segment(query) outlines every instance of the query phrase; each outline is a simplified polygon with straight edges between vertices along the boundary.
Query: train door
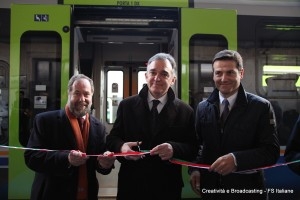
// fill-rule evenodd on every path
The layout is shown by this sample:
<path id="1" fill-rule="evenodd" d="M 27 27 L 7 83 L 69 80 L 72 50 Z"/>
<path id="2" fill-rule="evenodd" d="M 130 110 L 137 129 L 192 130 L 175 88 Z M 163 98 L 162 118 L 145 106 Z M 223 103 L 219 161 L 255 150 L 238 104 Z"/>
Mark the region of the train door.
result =
<path id="1" fill-rule="evenodd" d="M 104 119 L 108 133 L 110 129 L 111 129 L 116 118 L 117 111 L 120 101 L 129 96 L 137 94 L 146 83 L 145 80 L 145 74 L 146 70 L 145 63 L 133 63 L 113 62 L 115 63 L 108 62 L 105 66 L 105 71 L 104 75 L 105 83 L 105 98 L 103 107 L 106 112 L 103 112 L 105 115 Z M 117 192 L 118 171 L 120 164 L 117 160 L 115 163 L 115 168 L 109 176 L 97 174 L 100 185 L 99 192 L 99 197 L 115 197 Z"/>
<path id="2" fill-rule="evenodd" d="M 33 173 L 25 165 L 22 148 L 26 146 L 33 119 L 36 114 L 48 110 L 58 109 L 65 105 L 67 98 L 66 94 L 68 81 L 70 72 L 69 66 L 70 16 L 70 6 L 15 5 L 12 5 L 11 10 L 10 76 L 9 87 L 9 156 L 8 199 L 26 199 L 30 197 L 31 185 L 33 178 Z"/>
<path id="3" fill-rule="evenodd" d="M 106 95 L 105 93 L 106 101 L 106 122 L 111 125 L 113 124 L 116 118 L 116 114 L 118 106 L 121 100 L 130 96 L 137 94 L 146 83 L 145 78 L 146 67 L 146 63 L 124 63 L 114 63 L 113 64 L 107 63 L 105 71 L 106 89 Z"/>
<path id="4" fill-rule="evenodd" d="M 212 68 L 211 61 L 215 53 L 224 49 L 230 49 L 237 50 L 237 14 L 235 10 L 209 9 L 200 9 L 182 8 L 181 11 L 181 67 L 181 99 L 190 104 L 194 108 L 202 100 L 208 97 L 214 88 L 214 84 L 212 80 Z M 183 192 L 183 197 L 186 198 L 197 197 L 190 187 L 188 172 L 186 167 L 183 167 L 183 174 L 185 185 Z"/>
<path id="5" fill-rule="evenodd" d="M 110 132 L 116 117 L 117 108 L 121 100 L 127 97 L 138 93 L 145 83 L 145 79 L 146 63 L 150 57 L 159 52 L 168 52 L 178 59 L 178 17 L 179 13 L 177 8 L 110 7 L 85 7 L 75 6 L 73 11 L 74 27 L 74 61 L 81 73 L 85 73 L 93 78 L 95 86 L 95 90 L 93 102 L 94 108 L 93 114 L 105 124 L 107 132 Z M 117 181 L 119 164 L 116 160 L 115 168 L 108 177 L 97 173 L 100 187 L 99 190 L 99 197 L 115 197 L 117 193 Z M 93 16 L 87 19 L 87 16 Z M 177 87 L 174 91 L 177 92 Z"/>
<path id="6" fill-rule="evenodd" d="M 182 93 L 182 97 L 185 101 L 190 103 L 194 107 L 200 101 L 207 97 L 207 96 L 212 90 L 212 72 L 211 61 L 215 53 L 224 49 L 228 49 L 237 50 L 237 10 L 207 9 L 197 9 L 183 8 L 181 20 L 182 20 L 181 50 L 182 64 L 183 68 L 182 73 L 182 85 L 181 89 Z M 197 19 L 197 25 L 190 23 L 193 19 Z"/>

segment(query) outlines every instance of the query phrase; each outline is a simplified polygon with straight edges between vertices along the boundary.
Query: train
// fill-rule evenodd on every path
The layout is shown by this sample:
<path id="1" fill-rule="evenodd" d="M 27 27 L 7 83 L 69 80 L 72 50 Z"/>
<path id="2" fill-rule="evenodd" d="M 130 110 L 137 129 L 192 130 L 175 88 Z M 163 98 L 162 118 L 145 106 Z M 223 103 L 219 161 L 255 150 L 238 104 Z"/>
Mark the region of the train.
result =
<path id="1" fill-rule="evenodd" d="M 285 1 L 281 0 L 271 1 L 249 0 L 245 1 L 199 0 L 63 0 L 38 2 L 28 0 L 17 4 L 12 0 L 7 8 L 0 8 L 1 22 L 0 40 L 0 199 L 29 199 L 34 173 L 26 167 L 23 156 L 25 145 L 21 141 L 20 92 L 23 91 L 30 104 L 29 130 L 36 114 L 50 110 L 63 108 L 67 100 L 67 82 L 73 74 L 82 73 L 92 78 L 95 84 L 92 114 L 105 124 L 108 134 L 113 125 L 119 102 L 127 97 L 138 93 L 145 83 L 144 75 L 147 61 L 151 56 L 159 52 L 166 52 L 174 56 L 178 65 L 176 83 L 173 89 L 178 97 L 195 108 L 199 102 L 207 98 L 214 88 L 211 60 L 216 52 L 225 49 L 237 50 L 244 57 L 245 75 L 242 83 L 246 90 L 267 99 L 272 103 L 276 116 L 278 136 L 281 148 L 281 155 L 277 163 L 284 163 L 283 154 L 292 128 L 300 112 L 300 2 L 296 0 Z M 287 165 L 265 169 L 267 190 L 270 200 L 283 199 L 300 200 L 300 177 L 293 173 Z M 115 199 L 117 191 L 117 179 L 119 163 L 116 161 L 116 167 L 111 174 L 105 176 L 99 175 L 99 199 L 109 198 Z M 190 188 L 187 167 L 183 166 L 184 185 L 182 199 L 199 199 Z M 9 34 L 6 38 L 1 34 L 5 31 Z"/>

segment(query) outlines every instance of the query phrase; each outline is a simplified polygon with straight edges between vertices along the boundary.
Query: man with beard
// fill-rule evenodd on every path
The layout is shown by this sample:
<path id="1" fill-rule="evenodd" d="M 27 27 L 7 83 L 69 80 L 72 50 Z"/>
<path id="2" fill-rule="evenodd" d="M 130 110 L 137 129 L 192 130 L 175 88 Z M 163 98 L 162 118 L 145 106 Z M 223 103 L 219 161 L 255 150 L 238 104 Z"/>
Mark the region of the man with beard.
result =
<path id="1" fill-rule="evenodd" d="M 115 158 L 110 156 L 110 152 L 106 151 L 105 144 L 106 131 L 104 125 L 97 119 L 89 114 L 92 103 L 92 99 L 94 91 L 94 85 L 92 80 L 83 74 L 74 75 L 69 81 L 68 86 L 68 101 L 64 109 L 60 110 L 44 112 L 36 115 L 33 125 L 33 130 L 28 143 L 27 147 L 42 150 L 26 150 L 24 154 L 26 164 L 31 170 L 36 171 L 31 193 L 31 199 L 42 200 L 64 199 L 75 200 L 75 199 L 94 200 L 98 200 L 98 191 L 99 187 L 96 175 L 96 171 L 102 174 L 109 174 L 113 166 Z M 94 156 L 90 157 L 87 155 L 99 155 L 98 157 Z"/>

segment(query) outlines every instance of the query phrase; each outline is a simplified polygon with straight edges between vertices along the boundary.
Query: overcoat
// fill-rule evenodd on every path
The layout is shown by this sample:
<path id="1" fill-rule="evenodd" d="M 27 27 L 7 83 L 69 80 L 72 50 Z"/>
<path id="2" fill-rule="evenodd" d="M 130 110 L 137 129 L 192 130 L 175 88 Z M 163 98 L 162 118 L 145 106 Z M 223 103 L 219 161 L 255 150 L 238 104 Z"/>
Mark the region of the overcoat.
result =
<path id="1" fill-rule="evenodd" d="M 26 165 L 32 170 L 36 172 L 32 186 L 31 197 L 32 200 L 45 200 L 62 199 L 75 200 L 77 193 L 78 175 L 79 167 L 74 166 L 70 167 L 68 160 L 68 155 L 71 150 L 76 150 L 78 149 L 71 125 L 66 114 L 65 110 L 57 110 L 37 114 L 34 120 L 33 128 L 27 148 L 55 150 L 57 151 L 40 151 L 26 150 L 24 154 Z M 105 128 L 98 119 L 90 115 L 89 119 L 90 123 L 88 144 L 86 155 L 94 155 L 101 154 L 106 151 L 105 142 L 106 133 Z M 88 188 L 88 200 L 97 200 L 99 187 L 97 178 L 96 177 L 96 171 L 103 174 L 108 174 L 111 170 L 100 169 L 96 157 L 93 156 L 88 159 L 86 163 L 87 168 Z"/>
<path id="2" fill-rule="evenodd" d="M 201 170 L 201 188 L 214 191 L 214 189 L 229 189 L 229 195 L 232 194 L 228 199 L 243 195 L 242 190 L 237 193 L 231 192 L 231 189 L 242 189 L 259 190 L 250 195 L 248 199 L 266 199 L 265 195 L 265 187 L 263 170 L 257 170 L 243 173 L 242 171 L 254 169 L 275 164 L 280 154 L 280 148 L 277 136 L 275 117 L 272 107 L 269 101 L 256 95 L 246 92 L 241 84 L 240 85 L 235 103 L 232 108 L 226 120 L 223 129 L 220 122 L 219 95 L 219 90 L 216 88 L 208 98 L 208 99 L 199 103 L 196 112 L 196 131 L 198 136 L 199 142 L 200 153 L 197 160 L 198 163 L 207 164 L 211 165 L 219 157 L 232 152 L 236 158 L 237 170 L 242 173 L 233 173 L 223 176 L 217 173 L 211 172 L 207 170 Z M 213 198 L 227 199 L 225 195 L 221 192 L 211 192 L 215 194 L 206 193 L 202 196 L 216 196 Z M 261 190 L 264 194 L 259 194 Z"/>
<path id="3" fill-rule="evenodd" d="M 197 152 L 196 139 L 194 128 L 194 112 L 192 108 L 177 98 L 171 88 L 167 91 L 168 100 L 159 115 L 159 127 L 156 133 L 152 136 L 150 125 L 150 109 L 147 101 L 148 87 L 145 85 L 138 95 L 132 96 L 121 101 L 117 113 L 117 117 L 113 127 L 107 138 L 107 145 L 110 151 L 119 152 L 124 142 L 128 142 L 141 141 L 141 150 L 148 151 L 157 145 L 167 142 L 171 144 L 174 152 L 173 158 L 187 160 L 191 160 L 195 158 Z M 165 198 L 170 199 L 179 199 L 178 194 L 180 194 L 183 186 L 182 169 L 180 165 L 173 164 L 168 161 L 164 161 L 158 156 L 153 156 L 147 155 L 145 158 L 135 161 L 122 158 L 117 159 L 121 162 L 120 170 L 118 176 L 118 199 L 161 199 Z"/>

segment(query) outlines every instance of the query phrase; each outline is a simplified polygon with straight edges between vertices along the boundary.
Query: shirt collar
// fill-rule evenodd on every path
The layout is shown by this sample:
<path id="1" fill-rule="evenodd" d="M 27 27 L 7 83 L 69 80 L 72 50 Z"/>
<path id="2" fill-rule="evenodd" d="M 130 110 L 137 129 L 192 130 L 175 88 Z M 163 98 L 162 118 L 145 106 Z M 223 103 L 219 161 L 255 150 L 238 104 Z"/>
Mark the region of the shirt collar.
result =
<path id="1" fill-rule="evenodd" d="M 167 100 L 167 93 L 161 97 L 158 99 L 156 99 L 160 101 L 160 104 L 161 102 L 164 106 L 166 104 Z M 154 100 L 155 99 L 149 91 L 148 92 L 148 97 L 147 98 L 149 104 L 152 100 Z"/>
<path id="2" fill-rule="evenodd" d="M 229 97 L 227 99 L 229 103 L 229 108 L 231 109 L 235 102 L 237 97 L 238 92 L 235 93 Z M 219 94 L 220 103 L 221 105 L 224 99 L 225 99 L 222 95 L 220 91 Z"/>

